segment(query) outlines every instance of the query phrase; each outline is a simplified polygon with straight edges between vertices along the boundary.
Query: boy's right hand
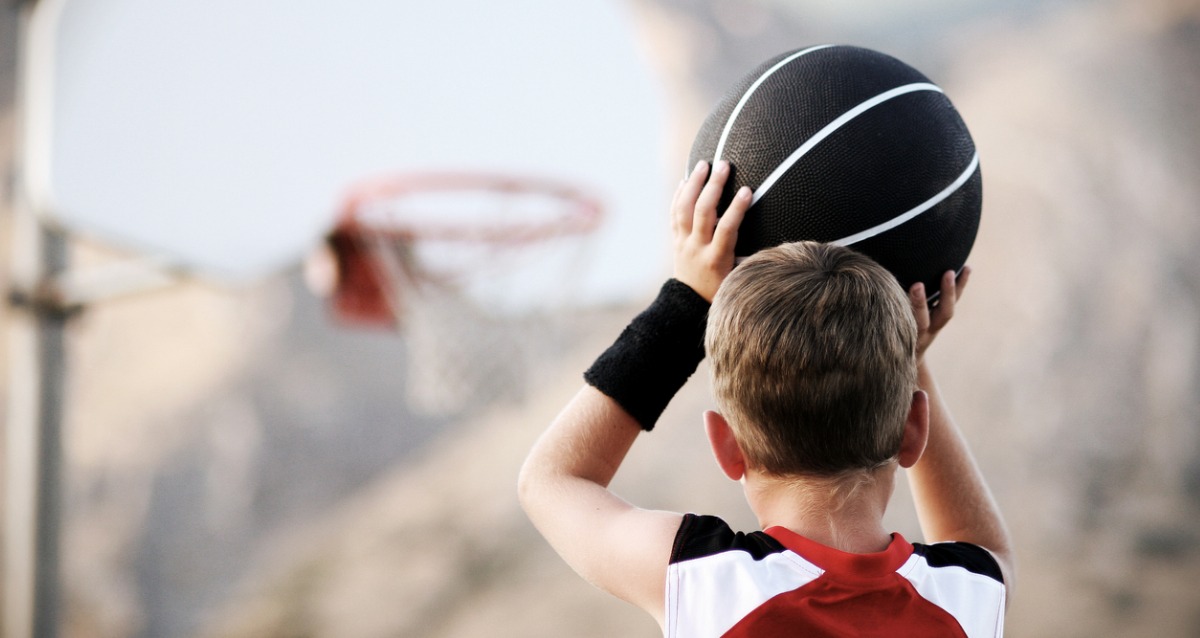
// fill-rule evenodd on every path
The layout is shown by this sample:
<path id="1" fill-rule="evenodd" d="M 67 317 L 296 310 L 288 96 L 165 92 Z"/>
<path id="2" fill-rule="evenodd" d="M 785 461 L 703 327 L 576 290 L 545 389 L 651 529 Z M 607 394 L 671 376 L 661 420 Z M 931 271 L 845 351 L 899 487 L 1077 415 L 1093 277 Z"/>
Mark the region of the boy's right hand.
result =
<path id="1" fill-rule="evenodd" d="M 909 297 L 916 321 L 918 332 L 916 351 L 917 362 L 922 363 L 924 354 L 939 333 L 954 315 L 956 303 L 960 299 L 969 279 L 971 272 L 970 266 L 964 266 L 957 278 L 952 270 L 944 273 L 941 282 L 940 294 L 935 307 L 930 310 L 923 283 L 914 284 L 909 291 Z"/>
<path id="2" fill-rule="evenodd" d="M 717 207 L 730 171 L 728 162 L 720 160 L 712 170 L 710 179 L 708 162 L 700 161 L 675 192 L 671 210 L 671 221 L 674 240 L 674 277 L 711 302 L 721 283 L 734 266 L 734 249 L 737 239 L 738 227 L 751 203 L 751 190 L 747 187 L 741 187 L 722 216 L 718 217 Z"/>

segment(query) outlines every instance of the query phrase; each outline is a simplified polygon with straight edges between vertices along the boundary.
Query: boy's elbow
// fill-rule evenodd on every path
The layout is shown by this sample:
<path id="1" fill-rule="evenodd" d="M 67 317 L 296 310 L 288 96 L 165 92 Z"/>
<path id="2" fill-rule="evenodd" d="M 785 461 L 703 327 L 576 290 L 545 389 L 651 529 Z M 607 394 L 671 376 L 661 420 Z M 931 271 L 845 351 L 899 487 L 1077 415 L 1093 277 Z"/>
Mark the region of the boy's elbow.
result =
<path id="1" fill-rule="evenodd" d="M 518 474 L 516 486 L 518 501 L 524 510 L 526 504 L 531 486 L 525 471 L 523 467 L 522 469 Z"/>
<path id="2" fill-rule="evenodd" d="M 528 461 L 525 462 L 518 473 L 516 486 L 518 501 L 523 509 L 528 510 L 528 504 L 535 484 L 528 466 Z"/>
<path id="3" fill-rule="evenodd" d="M 568 497 L 572 483 L 567 473 L 550 459 L 539 455 L 535 452 L 529 456 L 518 473 L 516 486 L 518 502 L 525 513 L 535 524 L 544 518 L 560 512 L 564 504 L 563 499 Z"/>
<path id="4" fill-rule="evenodd" d="M 517 498 L 522 508 L 527 514 L 531 515 L 539 500 L 539 496 L 545 484 L 545 477 L 530 457 L 522 466 L 517 476 Z"/>

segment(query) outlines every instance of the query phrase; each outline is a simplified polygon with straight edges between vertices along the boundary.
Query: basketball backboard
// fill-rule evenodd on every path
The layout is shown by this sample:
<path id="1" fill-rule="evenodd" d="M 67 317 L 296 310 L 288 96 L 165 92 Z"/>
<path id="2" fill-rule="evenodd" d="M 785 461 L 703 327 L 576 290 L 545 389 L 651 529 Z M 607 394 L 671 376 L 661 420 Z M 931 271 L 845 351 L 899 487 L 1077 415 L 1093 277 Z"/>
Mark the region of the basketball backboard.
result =
<path id="1" fill-rule="evenodd" d="M 346 2 L 195 0 L 41 0 L 35 11 L 32 48 L 46 74 L 31 96 L 38 111 L 28 139 L 44 151 L 31 153 L 30 192 L 42 213 L 73 229 L 207 275 L 235 279 L 271 272 L 298 259 L 329 226 L 348 185 L 385 172 L 449 169 L 544 175 L 580 184 L 604 196 L 608 215 L 595 259 L 626 267 L 595 284 L 599 296 L 658 273 L 665 211 L 664 108 L 656 80 L 637 50 L 632 20 L 622 3 L 605 0 L 444 1 L 420 3 L 368 0 Z"/>

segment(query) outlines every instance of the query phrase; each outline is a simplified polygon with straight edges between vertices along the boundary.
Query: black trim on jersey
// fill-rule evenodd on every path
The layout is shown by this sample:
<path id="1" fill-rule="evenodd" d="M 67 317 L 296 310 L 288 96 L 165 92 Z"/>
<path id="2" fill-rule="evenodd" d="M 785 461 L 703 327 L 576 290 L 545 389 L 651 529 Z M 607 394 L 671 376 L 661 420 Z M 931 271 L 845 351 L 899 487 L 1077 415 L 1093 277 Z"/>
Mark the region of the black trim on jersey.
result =
<path id="1" fill-rule="evenodd" d="M 1003 576 L 998 563 L 992 554 L 985 549 L 973 544 L 962 542 L 945 542 L 928 545 L 919 543 L 913 543 L 915 553 L 924 557 L 929 565 L 935 568 L 953 566 L 961 567 L 973 573 L 986 576 L 1003 583 Z"/>
<path id="2" fill-rule="evenodd" d="M 757 562 L 770 555 L 784 551 L 786 547 L 764 532 L 743 533 L 734 531 L 720 518 L 713 516 L 690 514 L 685 514 L 675 540 L 670 559 L 671 564 L 718 554 L 728 551 L 745 551 Z"/>

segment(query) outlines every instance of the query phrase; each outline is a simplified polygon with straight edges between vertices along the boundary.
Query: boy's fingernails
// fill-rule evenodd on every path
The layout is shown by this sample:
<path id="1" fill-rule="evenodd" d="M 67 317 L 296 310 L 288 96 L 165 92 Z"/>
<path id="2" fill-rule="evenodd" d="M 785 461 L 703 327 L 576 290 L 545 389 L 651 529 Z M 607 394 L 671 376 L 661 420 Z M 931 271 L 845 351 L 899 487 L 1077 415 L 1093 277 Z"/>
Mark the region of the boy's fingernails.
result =
<path id="1" fill-rule="evenodd" d="M 691 174 L 694 175 L 699 172 L 705 168 L 707 164 L 705 160 L 700 160 L 694 167 Z"/>
<path id="2" fill-rule="evenodd" d="M 742 186 L 737 192 L 736 196 L 741 199 L 749 199 L 752 195 L 751 189 L 747 186 Z"/>

